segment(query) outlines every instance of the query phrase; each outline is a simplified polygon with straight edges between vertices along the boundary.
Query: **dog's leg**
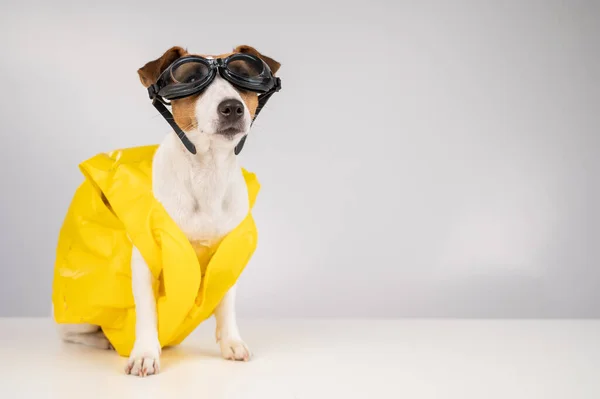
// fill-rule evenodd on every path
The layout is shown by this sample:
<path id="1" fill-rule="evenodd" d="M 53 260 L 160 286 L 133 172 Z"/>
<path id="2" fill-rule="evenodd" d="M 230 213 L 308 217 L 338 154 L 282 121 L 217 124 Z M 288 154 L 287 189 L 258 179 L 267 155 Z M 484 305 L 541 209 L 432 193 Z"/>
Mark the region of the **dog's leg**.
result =
<path id="1" fill-rule="evenodd" d="M 62 340 L 66 342 L 84 345 L 101 349 L 112 349 L 111 345 L 99 326 L 88 324 L 58 324 L 57 326 L 59 334 Z"/>
<path id="2" fill-rule="evenodd" d="M 216 339 L 220 346 L 222 356 L 228 360 L 241 360 L 248 361 L 251 355 L 250 351 L 247 346 L 243 341 L 240 336 L 236 320 L 235 307 L 236 285 L 233 285 L 225 295 L 215 310 L 216 326 Z"/>
<path id="3" fill-rule="evenodd" d="M 137 248 L 133 245 L 131 261 L 132 275 L 132 288 L 136 309 L 135 340 L 134 345 L 126 366 L 126 373 L 131 375 L 144 376 L 155 374 L 159 372 L 159 360 L 161 349 L 158 337 L 157 326 L 156 303 L 152 287 L 153 277 L 146 263 Z"/>

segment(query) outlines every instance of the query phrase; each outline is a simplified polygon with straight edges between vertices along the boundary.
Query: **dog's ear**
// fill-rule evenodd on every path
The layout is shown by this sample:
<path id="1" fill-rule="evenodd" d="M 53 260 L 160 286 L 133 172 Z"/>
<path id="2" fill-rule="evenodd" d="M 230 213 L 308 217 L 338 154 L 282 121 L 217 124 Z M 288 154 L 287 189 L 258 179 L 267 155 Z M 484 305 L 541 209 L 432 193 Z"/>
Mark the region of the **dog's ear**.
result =
<path id="1" fill-rule="evenodd" d="M 269 57 L 262 54 L 254 48 L 250 46 L 246 45 L 240 45 L 235 48 L 233 52 L 251 54 L 260 58 L 268 65 L 274 76 L 279 69 L 281 65 L 280 63 Z"/>
<path id="2" fill-rule="evenodd" d="M 188 54 L 186 49 L 178 46 L 174 46 L 169 49 L 159 58 L 148 62 L 137 71 L 141 82 L 146 88 L 155 83 L 160 75 L 171 63 L 185 55 Z"/>

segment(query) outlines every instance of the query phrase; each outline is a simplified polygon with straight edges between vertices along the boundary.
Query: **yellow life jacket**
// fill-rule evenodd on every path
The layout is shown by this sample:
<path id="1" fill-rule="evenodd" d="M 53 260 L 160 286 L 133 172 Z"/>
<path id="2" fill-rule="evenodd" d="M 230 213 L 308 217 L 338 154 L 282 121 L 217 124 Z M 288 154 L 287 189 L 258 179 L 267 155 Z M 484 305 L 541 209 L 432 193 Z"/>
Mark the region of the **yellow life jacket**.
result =
<path id="1" fill-rule="evenodd" d="M 161 347 L 177 345 L 187 337 L 201 322 L 210 317 L 223 296 L 236 281 L 254 252 L 257 242 L 257 231 L 251 211 L 238 226 L 215 245 L 202 251 L 194 248 L 152 193 L 152 161 L 157 145 L 125 149 L 99 154 L 81 163 L 79 167 L 85 178 L 75 193 L 59 233 L 54 270 L 52 297 L 55 322 L 60 323 L 87 323 L 99 325 L 119 355 L 128 357 L 135 341 L 135 307 L 131 284 L 131 258 L 132 244 L 138 248 L 156 281 L 153 287 L 157 305 L 158 334 Z M 254 174 L 242 169 L 248 192 L 249 206 L 253 207 L 260 185 Z"/>

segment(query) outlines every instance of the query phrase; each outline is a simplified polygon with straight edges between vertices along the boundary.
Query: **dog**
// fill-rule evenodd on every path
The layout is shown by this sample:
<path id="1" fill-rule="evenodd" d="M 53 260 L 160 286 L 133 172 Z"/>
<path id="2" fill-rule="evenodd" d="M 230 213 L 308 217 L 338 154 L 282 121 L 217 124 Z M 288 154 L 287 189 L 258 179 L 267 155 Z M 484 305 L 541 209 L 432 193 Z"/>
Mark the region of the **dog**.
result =
<path id="1" fill-rule="evenodd" d="M 152 194 L 185 235 L 194 249 L 199 251 L 219 241 L 237 226 L 249 212 L 248 195 L 242 173 L 238 163 L 236 150 L 248 134 L 259 105 L 259 97 L 256 92 L 239 89 L 218 73 L 212 82 L 199 93 L 171 101 L 173 119 L 194 146 L 193 153 L 182 144 L 182 138 L 170 131 L 159 144 L 152 161 Z M 133 245 L 131 256 L 131 285 L 136 311 L 134 345 L 125 367 L 126 374 L 143 377 L 159 373 L 160 367 L 161 346 L 158 339 L 156 301 L 152 288 L 154 278 L 139 250 Z M 216 323 L 216 337 L 223 358 L 230 360 L 247 361 L 251 358 L 251 351 L 240 335 L 235 312 L 237 282 L 227 292 L 214 311 Z M 81 344 L 110 350 L 111 345 L 99 326 L 87 324 L 57 324 L 59 335 L 65 342 Z M 147 63 L 137 70 L 142 86 L 149 88 L 156 83 L 163 72 L 178 59 L 190 55 L 185 48 L 174 46 L 165 51 L 162 56 Z M 237 46 L 231 53 L 210 56 L 202 55 L 206 59 L 223 59 L 233 54 L 250 54 L 262 60 L 275 75 L 281 64 L 248 45 Z"/>

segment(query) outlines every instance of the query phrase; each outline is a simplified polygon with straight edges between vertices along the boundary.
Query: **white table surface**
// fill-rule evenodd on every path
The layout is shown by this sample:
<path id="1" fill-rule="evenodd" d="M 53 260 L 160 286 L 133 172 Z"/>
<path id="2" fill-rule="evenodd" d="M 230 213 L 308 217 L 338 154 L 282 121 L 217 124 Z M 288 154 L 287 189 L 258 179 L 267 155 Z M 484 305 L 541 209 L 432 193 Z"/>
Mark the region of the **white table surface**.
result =
<path id="1" fill-rule="evenodd" d="M 37 398 L 237 398 L 275 399 L 345 398 L 448 398 L 509 399 L 522 398 L 565 399 L 600 398 L 600 321 L 570 320 L 300 320 L 239 320 L 242 335 L 255 354 L 250 362 L 230 362 L 221 358 L 214 337 L 214 321 L 207 321 L 180 346 L 163 351 L 160 374 L 145 378 L 126 376 L 123 371 L 125 360 L 112 351 L 105 351 L 59 342 L 50 319 L 0 319 L 0 398 L 22 398 L 31 395 Z"/>

